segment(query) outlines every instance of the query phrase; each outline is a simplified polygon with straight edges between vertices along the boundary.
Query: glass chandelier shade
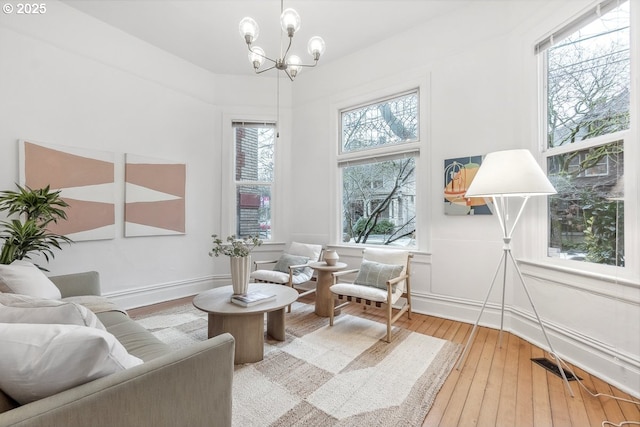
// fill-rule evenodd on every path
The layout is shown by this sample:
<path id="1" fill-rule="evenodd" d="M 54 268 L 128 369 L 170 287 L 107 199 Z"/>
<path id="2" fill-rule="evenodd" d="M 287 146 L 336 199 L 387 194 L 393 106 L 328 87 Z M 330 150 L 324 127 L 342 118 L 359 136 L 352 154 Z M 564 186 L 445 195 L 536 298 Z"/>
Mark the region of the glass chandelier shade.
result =
<path id="1" fill-rule="evenodd" d="M 309 41 L 307 47 L 308 53 L 317 61 L 324 52 L 325 50 L 325 43 L 322 38 L 318 36 L 313 36 Z"/>
<path id="2" fill-rule="evenodd" d="M 288 57 L 287 64 L 290 75 L 295 78 L 297 74 L 301 69 L 301 59 L 296 55 L 292 55 Z"/>
<path id="3" fill-rule="evenodd" d="M 259 31 L 259 27 L 256 21 L 250 17 L 246 17 L 241 20 L 239 24 L 239 31 L 246 43 L 249 51 L 248 56 L 249 60 L 257 74 L 273 69 L 284 71 L 292 82 L 304 67 L 315 67 L 326 48 L 324 40 L 318 36 L 311 37 L 307 45 L 307 50 L 314 60 L 313 64 L 303 64 L 301 59 L 296 55 L 287 56 L 291 47 L 294 34 L 299 30 L 301 23 L 299 14 L 293 8 L 288 8 L 281 11 L 280 22 L 282 31 L 287 34 L 289 41 L 285 51 L 281 45 L 282 56 L 276 59 L 269 58 L 263 49 L 252 44 L 258 39 Z M 269 61 L 272 65 L 263 69 L 264 62 Z M 281 9 L 283 9 L 283 1 L 281 1 Z"/>
<path id="4" fill-rule="evenodd" d="M 239 26 L 239 30 L 241 35 L 247 43 L 253 43 L 258 38 L 259 32 L 259 27 L 256 21 L 250 17 L 245 17 L 240 21 Z"/>
<path id="5" fill-rule="evenodd" d="M 259 69 L 263 63 L 265 58 L 265 53 L 263 49 L 257 46 L 255 46 L 249 51 L 248 56 L 250 61 L 253 65 L 255 69 Z"/>
<path id="6" fill-rule="evenodd" d="M 292 8 L 288 8 L 282 12 L 280 19 L 282 29 L 289 37 L 293 36 L 295 32 L 299 30 L 301 22 L 299 14 Z"/>

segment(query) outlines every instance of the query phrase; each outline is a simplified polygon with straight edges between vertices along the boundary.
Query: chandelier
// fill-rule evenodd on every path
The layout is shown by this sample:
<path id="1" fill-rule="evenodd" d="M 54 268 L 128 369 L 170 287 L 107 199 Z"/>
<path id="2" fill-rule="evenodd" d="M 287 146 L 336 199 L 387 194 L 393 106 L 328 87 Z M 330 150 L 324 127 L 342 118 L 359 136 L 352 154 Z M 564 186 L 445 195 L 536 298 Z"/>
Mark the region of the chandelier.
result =
<path id="1" fill-rule="evenodd" d="M 284 71 L 292 82 L 303 67 L 315 67 L 320 57 L 325 51 L 325 42 L 321 37 L 317 36 L 312 37 L 308 42 L 307 47 L 308 53 L 313 57 L 314 64 L 302 64 L 301 58 L 296 55 L 288 55 L 291 47 L 294 34 L 300 27 L 300 16 L 294 9 L 290 8 L 283 10 L 283 0 L 281 0 L 281 15 L 280 20 L 282 32 L 287 34 L 288 38 L 288 45 L 283 53 L 283 47 L 281 43 L 281 57 L 274 60 L 268 57 L 263 49 L 252 44 L 257 40 L 259 33 L 259 27 L 256 21 L 250 17 L 246 17 L 241 20 L 239 24 L 239 30 L 247 45 L 249 51 L 248 56 L 249 60 L 253 66 L 256 75 L 273 69 Z M 273 64 L 267 68 L 261 68 L 265 60 Z"/>

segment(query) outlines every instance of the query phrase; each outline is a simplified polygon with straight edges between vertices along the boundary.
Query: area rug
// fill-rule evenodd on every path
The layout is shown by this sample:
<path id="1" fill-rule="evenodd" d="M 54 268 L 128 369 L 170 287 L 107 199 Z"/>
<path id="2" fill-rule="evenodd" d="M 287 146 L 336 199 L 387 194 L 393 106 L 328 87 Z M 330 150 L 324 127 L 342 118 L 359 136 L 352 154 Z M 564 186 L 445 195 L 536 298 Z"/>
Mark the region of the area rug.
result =
<path id="1" fill-rule="evenodd" d="M 333 327 L 328 326 L 328 319 L 315 315 L 313 306 L 295 302 L 286 318 L 286 340 L 282 343 L 266 337 L 263 361 L 254 364 L 236 365 L 233 390 L 233 425 L 238 427 L 261 426 L 415 426 L 421 425 L 434 400 L 437 393 L 450 372 L 461 349 L 459 344 L 395 327 L 392 344 L 380 340 L 386 335 L 386 325 L 360 317 L 344 314 L 337 316 Z M 135 319 L 160 339 L 176 349 L 207 338 L 207 315 L 188 304 Z"/>

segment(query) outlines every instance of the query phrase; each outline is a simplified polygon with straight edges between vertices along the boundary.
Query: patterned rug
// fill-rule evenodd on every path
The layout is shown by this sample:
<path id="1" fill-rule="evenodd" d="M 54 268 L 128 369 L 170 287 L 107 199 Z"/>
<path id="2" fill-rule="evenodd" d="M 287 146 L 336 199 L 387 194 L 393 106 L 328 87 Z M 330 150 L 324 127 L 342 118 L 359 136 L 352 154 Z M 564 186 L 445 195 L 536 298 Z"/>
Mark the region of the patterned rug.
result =
<path id="1" fill-rule="evenodd" d="M 460 345 L 440 339 L 395 327 L 392 344 L 381 341 L 387 331 L 384 324 L 355 316 L 343 314 L 337 317 L 333 327 L 328 327 L 328 319 L 315 315 L 311 305 L 296 302 L 286 317 L 286 342 L 277 342 L 266 336 L 263 361 L 254 364 L 236 365 L 233 390 L 233 425 L 238 427 L 263 426 L 415 426 L 421 425 L 440 388 L 450 372 L 461 349 Z M 135 318 L 138 322 L 176 350 L 207 337 L 207 315 L 189 304 Z"/>

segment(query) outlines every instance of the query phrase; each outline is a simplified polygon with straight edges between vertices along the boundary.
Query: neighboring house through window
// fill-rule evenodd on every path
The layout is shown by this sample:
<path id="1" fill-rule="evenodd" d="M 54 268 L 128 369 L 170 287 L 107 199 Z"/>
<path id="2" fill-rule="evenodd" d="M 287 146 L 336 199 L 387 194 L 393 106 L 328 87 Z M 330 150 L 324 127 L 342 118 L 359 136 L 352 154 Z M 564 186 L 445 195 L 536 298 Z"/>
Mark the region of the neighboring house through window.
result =
<path id="1" fill-rule="evenodd" d="M 239 237 L 253 236 L 257 235 L 266 240 L 271 240 L 271 209 L 274 178 L 274 166 L 275 136 L 276 128 L 274 123 L 255 123 L 233 122 L 235 165 L 234 173 L 236 200 L 236 227 L 235 234 Z"/>
<path id="2" fill-rule="evenodd" d="M 341 179 L 342 209 L 340 231 L 343 243 L 398 246 L 415 246 L 416 224 L 416 157 L 419 152 L 419 92 L 418 89 L 340 111 L 340 148 L 338 158 Z"/>
<path id="3" fill-rule="evenodd" d="M 545 105 L 544 148 L 548 175 L 558 193 L 548 199 L 548 256 L 606 265 L 625 266 L 625 213 L 624 194 L 625 145 L 629 142 L 631 77 L 630 22 L 629 1 L 606 0 L 535 46 L 543 62 L 543 97 Z"/>

